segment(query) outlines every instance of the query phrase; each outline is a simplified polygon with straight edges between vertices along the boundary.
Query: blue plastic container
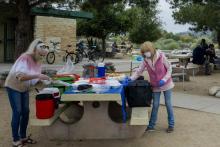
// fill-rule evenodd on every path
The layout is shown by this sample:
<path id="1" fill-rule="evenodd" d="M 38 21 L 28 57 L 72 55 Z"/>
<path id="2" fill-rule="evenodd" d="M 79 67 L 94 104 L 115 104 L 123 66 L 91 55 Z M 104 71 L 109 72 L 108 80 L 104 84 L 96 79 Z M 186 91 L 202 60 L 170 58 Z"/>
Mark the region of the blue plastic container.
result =
<path id="1" fill-rule="evenodd" d="M 105 77 L 105 68 L 106 70 L 105 65 L 104 63 L 99 63 L 98 66 L 98 77 L 100 78 Z"/>

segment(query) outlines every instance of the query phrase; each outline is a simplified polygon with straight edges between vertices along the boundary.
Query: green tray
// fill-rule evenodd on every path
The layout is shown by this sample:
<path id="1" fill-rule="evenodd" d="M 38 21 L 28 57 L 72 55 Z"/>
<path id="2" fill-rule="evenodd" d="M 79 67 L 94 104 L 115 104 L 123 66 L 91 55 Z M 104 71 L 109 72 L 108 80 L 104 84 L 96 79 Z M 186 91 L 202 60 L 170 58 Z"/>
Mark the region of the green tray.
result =
<path id="1" fill-rule="evenodd" d="M 74 80 L 74 78 L 70 77 L 57 77 L 59 78 L 55 78 L 55 80 L 58 80 L 66 82 L 72 84 Z"/>

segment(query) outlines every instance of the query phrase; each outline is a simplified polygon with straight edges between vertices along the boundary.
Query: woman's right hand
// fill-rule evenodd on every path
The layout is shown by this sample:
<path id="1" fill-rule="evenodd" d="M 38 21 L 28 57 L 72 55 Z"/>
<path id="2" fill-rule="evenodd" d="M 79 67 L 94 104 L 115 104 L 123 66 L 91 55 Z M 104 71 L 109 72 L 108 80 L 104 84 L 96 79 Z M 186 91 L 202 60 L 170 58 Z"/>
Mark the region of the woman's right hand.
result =
<path id="1" fill-rule="evenodd" d="M 46 80 L 50 81 L 52 79 L 46 75 L 42 74 L 39 74 L 38 77 L 40 80 Z"/>

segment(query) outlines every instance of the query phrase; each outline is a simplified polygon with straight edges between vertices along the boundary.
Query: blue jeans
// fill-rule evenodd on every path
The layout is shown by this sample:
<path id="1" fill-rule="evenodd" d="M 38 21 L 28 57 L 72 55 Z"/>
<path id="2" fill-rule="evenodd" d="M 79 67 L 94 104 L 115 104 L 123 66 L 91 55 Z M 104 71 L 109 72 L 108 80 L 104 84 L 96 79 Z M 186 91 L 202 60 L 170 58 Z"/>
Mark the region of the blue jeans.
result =
<path id="1" fill-rule="evenodd" d="M 158 112 L 159 107 L 160 103 L 160 98 L 161 92 L 154 92 L 153 95 L 154 96 L 153 101 L 153 106 L 151 114 L 151 117 L 149 123 L 148 128 L 154 128 L 154 127 L 156 124 Z M 171 101 L 172 90 L 166 90 L 168 91 L 164 91 L 165 103 L 167 111 L 168 117 L 168 123 L 169 127 L 174 127 L 174 115 L 172 106 Z"/>
<path id="2" fill-rule="evenodd" d="M 19 92 L 10 88 L 6 88 L 7 90 L 10 103 L 12 110 L 12 118 L 11 125 L 12 129 L 13 141 L 18 141 L 23 138 L 26 138 L 26 132 L 28 124 L 29 118 L 29 92 Z"/>

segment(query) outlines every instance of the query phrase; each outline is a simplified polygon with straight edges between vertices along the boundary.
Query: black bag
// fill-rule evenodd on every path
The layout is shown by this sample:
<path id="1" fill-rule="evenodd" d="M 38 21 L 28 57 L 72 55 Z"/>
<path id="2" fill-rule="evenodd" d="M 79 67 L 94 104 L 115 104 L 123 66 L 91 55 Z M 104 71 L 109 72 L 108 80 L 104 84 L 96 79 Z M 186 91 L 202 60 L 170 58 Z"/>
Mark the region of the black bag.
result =
<path id="1" fill-rule="evenodd" d="M 78 86 L 77 89 L 77 90 L 82 91 L 86 91 L 91 89 L 92 87 L 92 85 L 86 84 L 82 84 Z"/>
<path id="2" fill-rule="evenodd" d="M 125 88 L 125 94 L 129 107 L 149 107 L 151 106 L 151 102 L 153 97 L 152 87 L 148 81 L 144 80 L 134 80 L 136 81 L 129 82 L 127 86 Z"/>

